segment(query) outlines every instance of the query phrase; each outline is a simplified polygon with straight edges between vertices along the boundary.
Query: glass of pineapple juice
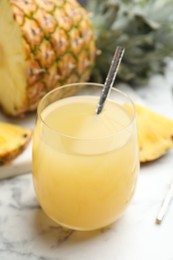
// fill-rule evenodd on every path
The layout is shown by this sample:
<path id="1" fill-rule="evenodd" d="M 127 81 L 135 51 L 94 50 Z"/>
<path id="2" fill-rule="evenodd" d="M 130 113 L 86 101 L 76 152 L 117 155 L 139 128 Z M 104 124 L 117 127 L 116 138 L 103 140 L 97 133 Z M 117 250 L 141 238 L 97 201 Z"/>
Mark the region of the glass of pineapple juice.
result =
<path id="1" fill-rule="evenodd" d="M 101 113 L 96 115 L 96 108 L 103 86 L 102 84 L 90 83 L 74 83 L 57 88 L 45 95 L 39 104 L 37 120 L 34 132 L 33 145 L 33 182 L 38 200 L 42 208 L 48 216 L 60 225 L 76 230 L 92 230 L 107 226 L 117 220 L 122 214 L 128 205 L 134 193 L 139 167 L 138 147 L 134 104 L 127 95 L 116 89 L 112 89 L 110 94 Z"/>

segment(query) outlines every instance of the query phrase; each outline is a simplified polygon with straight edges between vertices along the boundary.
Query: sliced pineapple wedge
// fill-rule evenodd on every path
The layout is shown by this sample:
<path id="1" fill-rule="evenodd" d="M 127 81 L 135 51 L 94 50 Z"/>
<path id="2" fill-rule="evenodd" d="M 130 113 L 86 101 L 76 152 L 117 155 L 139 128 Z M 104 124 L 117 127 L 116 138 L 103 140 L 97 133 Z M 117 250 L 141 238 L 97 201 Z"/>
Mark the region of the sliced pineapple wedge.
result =
<path id="1" fill-rule="evenodd" d="M 31 138 L 32 133 L 31 130 L 15 125 L 3 122 L 0 122 L 0 165 L 3 165 L 8 163 L 15 158 L 20 154 L 21 154 L 28 144 Z"/>
<path id="2" fill-rule="evenodd" d="M 25 105 L 26 99 L 26 69 L 25 54 L 23 46 L 22 36 L 19 27 L 13 18 L 13 14 L 10 5 L 9 1 L 1 0 L 0 3 L 0 36 L 1 34 L 0 43 L 0 80 L 1 78 L 0 85 L 0 103 L 3 109 L 9 114 L 13 115 L 18 114 L 22 114 L 23 110 L 23 106 Z"/>
<path id="3" fill-rule="evenodd" d="M 143 164 L 143 162 L 147 162 L 155 160 L 159 158 L 167 152 L 167 151 L 173 147 L 173 120 L 169 119 L 164 116 L 154 112 L 149 109 L 145 107 L 140 105 L 136 105 L 137 117 L 137 122 L 138 136 L 139 146 L 140 160 Z"/>

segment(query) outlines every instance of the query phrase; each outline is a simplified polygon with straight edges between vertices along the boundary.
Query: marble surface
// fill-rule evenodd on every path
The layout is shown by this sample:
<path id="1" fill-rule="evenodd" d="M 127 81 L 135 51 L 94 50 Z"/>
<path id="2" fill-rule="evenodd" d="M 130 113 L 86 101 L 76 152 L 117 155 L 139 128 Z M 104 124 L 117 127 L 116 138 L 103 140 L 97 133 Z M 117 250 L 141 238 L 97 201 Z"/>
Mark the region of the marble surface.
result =
<path id="1" fill-rule="evenodd" d="M 120 220 L 110 227 L 96 231 L 90 232 L 78 232 L 70 230 L 66 230 L 57 225 L 46 216 L 41 209 L 36 200 L 33 188 L 31 173 L 0 181 L 0 260 L 100 260 L 151 260 L 155 259 L 160 260 L 173 260 L 173 201 L 171 204 L 168 212 L 164 220 L 161 225 L 155 225 L 155 219 L 163 198 L 169 187 L 170 183 L 173 178 L 173 150 L 159 160 L 141 167 L 138 180 L 137 188 L 133 199 L 129 207 Z M 173 76 L 171 75 L 173 70 L 173 64 L 168 67 L 166 76 L 157 76 L 152 78 L 148 86 L 142 86 L 136 89 L 136 91 L 146 104 L 154 110 L 165 115 L 173 118 L 173 99 L 171 95 L 171 90 L 173 83 Z"/>
<path id="2" fill-rule="evenodd" d="M 23 152 L 23 153 L 18 156 L 15 160 L 11 161 L 11 163 L 0 167 L 0 180 L 4 179 L 5 178 L 12 177 L 18 175 L 20 175 L 26 173 L 31 172 L 32 166 L 32 139 L 31 141 L 27 147 Z M 5 116 L 3 113 L 0 113 L 0 121 L 6 122 L 14 124 L 19 125 L 22 127 L 25 127 L 29 129 L 33 130 L 35 122 L 36 117 L 36 113 L 31 114 L 26 117 L 22 118 L 14 118 Z"/>

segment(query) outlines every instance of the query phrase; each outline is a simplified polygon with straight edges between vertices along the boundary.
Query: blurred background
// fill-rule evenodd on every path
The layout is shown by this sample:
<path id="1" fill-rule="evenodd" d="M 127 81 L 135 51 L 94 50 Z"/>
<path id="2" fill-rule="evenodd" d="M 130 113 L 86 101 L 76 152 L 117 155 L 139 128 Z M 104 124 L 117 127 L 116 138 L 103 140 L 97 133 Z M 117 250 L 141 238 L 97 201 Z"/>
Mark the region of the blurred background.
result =
<path id="1" fill-rule="evenodd" d="M 125 53 L 119 70 L 118 77 L 119 81 L 128 83 L 132 86 L 146 85 L 152 76 L 158 74 L 163 75 L 165 74 L 165 70 L 170 59 L 173 59 L 173 14 L 173 0 L 161 0 L 155 1 L 151 0 L 139 1 L 114 0 L 110 1 L 102 0 L 78 0 L 91 14 L 91 20 L 95 34 L 97 50 L 99 50 L 94 68 L 92 72 L 91 79 L 98 82 L 103 82 L 106 76 L 115 49 L 118 44 L 125 48 Z"/>
<path id="2" fill-rule="evenodd" d="M 77 1 L 84 5 L 86 4 L 87 0 L 79 0 Z"/>

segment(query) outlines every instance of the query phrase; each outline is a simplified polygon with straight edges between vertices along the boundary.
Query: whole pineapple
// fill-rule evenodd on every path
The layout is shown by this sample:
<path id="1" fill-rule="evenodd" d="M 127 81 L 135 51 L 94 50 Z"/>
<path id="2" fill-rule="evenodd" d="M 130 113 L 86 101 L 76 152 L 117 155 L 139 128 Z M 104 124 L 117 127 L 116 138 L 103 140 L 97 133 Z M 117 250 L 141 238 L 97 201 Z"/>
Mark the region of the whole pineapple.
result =
<path id="1" fill-rule="evenodd" d="M 85 9 L 80 6 L 75 0 L 1 0 L 0 3 L 0 105 L 6 113 L 16 116 L 21 115 L 28 111 L 32 111 L 36 109 L 38 102 L 45 93 L 54 88 L 60 85 L 80 81 L 87 81 L 94 63 L 96 50 L 93 30 L 91 25 L 89 16 Z"/>

